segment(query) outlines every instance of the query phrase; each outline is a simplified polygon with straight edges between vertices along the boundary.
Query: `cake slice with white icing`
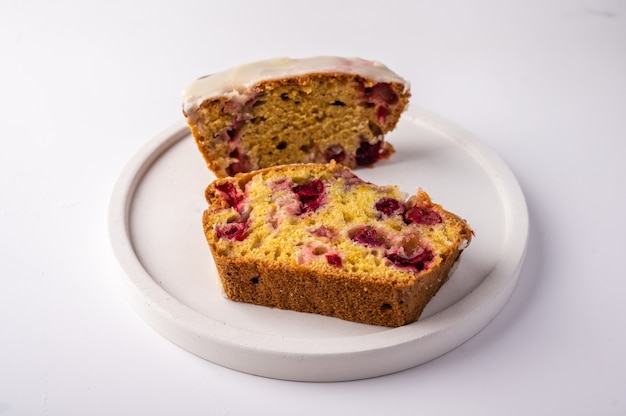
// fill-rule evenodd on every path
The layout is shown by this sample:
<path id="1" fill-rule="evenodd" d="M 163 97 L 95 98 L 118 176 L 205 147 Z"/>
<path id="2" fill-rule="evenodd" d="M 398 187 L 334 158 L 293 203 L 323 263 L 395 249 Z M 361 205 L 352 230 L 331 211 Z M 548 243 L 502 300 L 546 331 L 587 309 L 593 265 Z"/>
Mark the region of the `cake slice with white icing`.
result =
<path id="1" fill-rule="evenodd" d="M 381 63 L 362 59 L 323 56 L 301 59 L 279 58 L 251 63 L 198 79 L 187 87 L 183 94 L 183 112 L 200 151 L 210 169 L 220 178 L 268 167 L 296 163 L 324 163 L 332 160 L 352 168 L 372 165 L 391 156 L 394 151 L 393 146 L 385 141 L 385 134 L 394 129 L 410 98 L 410 84 Z"/>

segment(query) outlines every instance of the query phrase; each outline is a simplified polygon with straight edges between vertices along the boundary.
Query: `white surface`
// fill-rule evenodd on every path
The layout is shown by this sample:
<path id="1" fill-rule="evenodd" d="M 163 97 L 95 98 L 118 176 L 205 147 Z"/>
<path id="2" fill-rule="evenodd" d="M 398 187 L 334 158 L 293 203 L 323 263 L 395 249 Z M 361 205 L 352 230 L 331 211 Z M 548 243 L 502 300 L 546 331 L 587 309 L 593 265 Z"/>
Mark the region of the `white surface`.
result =
<path id="1" fill-rule="evenodd" d="M 404 370 L 442 355 L 469 339 L 491 321 L 508 299 L 518 279 L 528 239 L 528 211 L 519 184 L 506 165 L 480 141 L 453 124 L 426 112 L 414 110 L 405 114 L 396 129 L 388 136 L 398 155 L 372 169 L 360 169 L 355 172 L 366 180 L 380 185 L 401 184 L 403 190 L 412 193 L 421 186 L 438 202 L 465 218 L 477 233 L 454 274 L 425 309 L 418 322 L 399 328 L 387 328 L 358 324 L 312 314 L 297 313 L 228 301 L 224 298 L 214 264 L 200 225 L 201 213 L 207 206 L 202 197 L 207 184 L 215 178 L 207 169 L 185 122 L 181 120 L 151 140 L 131 159 L 118 180 L 112 195 L 109 216 L 112 248 L 123 270 L 130 301 L 143 318 L 165 337 L 197 355 L 224 366 L 256 375 L 296 381 L 342 381 L 374 377 Z"/>
<path id="2" fill-rule="evenodd" d="M 440 1 L 378 2 L 316 0 L 302 3 L 272 1 L 186 2 L 6 1 L 0 7 L 0 275 L 3 284 L 0 293 L 0 415 L 136 414 L 236 415 L 245 414 L 349 414 L 426 413 L 433 415 L 625 414 L 626 348 L 623 256 L 626 168 L 623 161 L 626 154 L 626 6 L 623 0 Z M 526 260 L 516 290 L 499 315 L 480 333 L 448 354 L 413 369 L 378 378 L 345 383 L 298 383 L 252 376 L 211 364 L 164 339 L 135 313 L 126 300 L 107 238 L 107 206 L 114 183 L 126 162 L 152 137 L 181 117 L 180 92 L 192 79 L 242 62 L 276 56 L 305 56 L 314 54 L 359 55 L 381 60 L 412 83 L 413 103 L 454 121 L 485 141 L 512 168 L 524 191 L 530 212 L 530 237 Z"/>

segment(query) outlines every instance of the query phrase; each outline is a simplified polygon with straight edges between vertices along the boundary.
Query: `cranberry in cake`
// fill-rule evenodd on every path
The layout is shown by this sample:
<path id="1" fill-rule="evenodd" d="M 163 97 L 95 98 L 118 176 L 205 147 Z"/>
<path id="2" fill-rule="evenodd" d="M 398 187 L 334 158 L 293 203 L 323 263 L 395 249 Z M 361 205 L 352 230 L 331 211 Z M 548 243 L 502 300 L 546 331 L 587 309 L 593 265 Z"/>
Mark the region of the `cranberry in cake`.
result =
<path id="1" fill-rule="evenodd" d="M 472 231 L 465 221 L 434 203 L 422 189 L 409 197 L 395 186 L 381 186 L 363 181 L 348 168 L 333 162 L 326 164 L 296 164 L 264 169 L 217 180 L 208 186 L 205 193 L 209 206 L 203 215 L 204 232 L 215 260 L 221 283 L 228 297 L 232 300 L 279 308 L 320 314 L 362 323 L 395 327 L 416 321 L 426 305 L 448 278 L 449 273 L 472 238 Z"/>
<path id="2" fill-rule="evenodd" d="M 211 170 L 220 178 L 272 166 L 295 163 L 326 163 L 332 160 L 352 168 L 372 165 L 391 156 L 394 151 L 392 145 L 385 141 L 385 134 L 394 129 L 410 98 L 410 84 L 381 63 L 357 58 L 314 57 L 302 59 L 282 58 L 250 63 L 199 79 L 188 86 L 184 92 L 183 111 L 200 152 Z"/>

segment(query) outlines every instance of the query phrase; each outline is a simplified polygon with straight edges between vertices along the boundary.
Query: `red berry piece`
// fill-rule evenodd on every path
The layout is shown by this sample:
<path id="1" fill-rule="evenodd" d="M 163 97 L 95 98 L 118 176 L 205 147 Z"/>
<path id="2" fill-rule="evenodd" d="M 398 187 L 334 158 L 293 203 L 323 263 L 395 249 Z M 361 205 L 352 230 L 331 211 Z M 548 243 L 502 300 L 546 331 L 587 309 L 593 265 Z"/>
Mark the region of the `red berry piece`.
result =
<path id="1" fill-rule="evenodd" d="M 428 249 L 422 249 L 416 254 L 410 257 L 408 257 L 400 253 L 390 253 L 386 255 L 387 259 L 392 263 L 397 266 L 402 268 L 406 268 L 415 271 L 419 271 L 423 270 L 427 267 L 427 263 L 431 261 L 434 257 L 432 251 Z"/>
<path id="2" fill-rule="evenodd" d="M 418 224 L 425 225 L 434 225 L 442 222 L 442 218 L 439 213 L 431 209 L 415 206 L 414 206 L 405 213 L 404 216 L 405 222 Z"/>
<path id="3" fill-rule="evenodd" d="M 369 102 L 375 102 L 384 103 L 389 105 L 393 105 L 397 103 L 399 99 L 398 96 L 389 83 L 378 83 L 371 87 L 364 87 L 363 92 L 363 99 Z"/>
<path id="4" fill-rule="evenodd" d="M 220 192 L 220 196 L 227 202 L 229 206 L 238 210 L 240 204 L 243 198 L 243 195 L 239 193 L 236 187 L 233 183 L 229 182 L 225 182 L 216 185 L 215 188 Z"/>
<path id="5" fill-rule="evenodd" d="M 395 199 L 393 198 L 385 197 L 378 200 L 375 204 L 376 210 L 387 216 L 392 216 L 398 214 L 403 214 L 405 210 L 405 206 Z"/>
<path id="6" fill-rule="evenodd" d="M 246 234 L 248 229 L 248 223 L 228 223 L 226 224 L 220 224 L 216 225 L 216 233 L 219 238 L 238 241 L 242 241 L 246 238 Z"/>
<path id="7" fill-rule="evenodd" d="M 381 147 L 381 142 L 379 141 L 373 144 L 368 143 L 367 141 L 363 141 L 360 146 L 357 150 L 356 155 L 356 161 L 358 166 L 364 166 L 371 165 L 378 161 L 381 157 L 380 151 Z"/>
<path id="8" fill-rule="evenodd" d="M 324 152 L 324 157 L 327 162 L 334 160 L 338 163 L 342 163 L 345 160 L 346 154 L 343 146 L 336 144 L 338 145 L 333 145 L 326 149 L 325 154 Z"/>
<path id="9" fill-rule="evenodd" d="M 388 108 L 384 106 L 379 106 L 376 113 L 378 121 L 382 124 L 385 124 L 387 117 L 388 116 L 390 112 Z"/>
<path id="10" fill-rule="evenodd" d="M 341 257 L 337 254 L 326 254 L 325 257 L 328 264 L 335 267 L 342 267 L 342 261 Z"/>
<path id="11" fill-rule="evenodd" d="M 357 232 L 352 238 L 352 240 L 361 244 L 372 247 L 379 247 L 384 245 L 385 241 L 384 237 L 378 233 L 374 228 L 365 227 Z"/>
<path id="12" fill-rule="evenodd" d="M 299 197 L 301 212 L 304 213 L 317 210 L 321 206 L 325 188 L 324 184 L 320 179 L 315 179 L 310 182 L 302 185 L 297 185 L 292 188 L 293 192 Z"/>
<path id="13" fill-rule="evenodd" d="M 248 156 L 241 153 L 238 149 L 234 149 L 228 156 L 237 160 L 231 163 L 226 169 L 226 171 L 229 176 L 233 176 L 238 173 L 247 172 L 252 171 L 252 165 Z"/>
<path id="14" fill-rule="evenodd" d="M 228 137 L 230 141 L 234 140 L 239 137 L 241 129 L 245 121 L 245 117 L 238 117 L 233 121 L 231 126 L 226 132 Z"/>
<path id="15" fill-rule="evenodd" d="M 370 92 L 372 99 L 391 105 L 398 103 L 398 96 L 393 89 L 390 84 L 386 83 L 378 83 L 372 87 Z"/>

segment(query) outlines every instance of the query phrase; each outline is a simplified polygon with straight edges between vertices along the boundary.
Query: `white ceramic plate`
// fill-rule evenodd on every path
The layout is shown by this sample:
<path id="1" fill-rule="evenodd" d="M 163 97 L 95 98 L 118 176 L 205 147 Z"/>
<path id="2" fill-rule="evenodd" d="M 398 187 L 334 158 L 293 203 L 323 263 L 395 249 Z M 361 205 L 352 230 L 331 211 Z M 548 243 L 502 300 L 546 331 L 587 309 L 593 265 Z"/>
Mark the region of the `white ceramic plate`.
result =
<path id="1" fill-rule="evenodd" d="M 485 145 L 462 129 L 423 110 L 412 110 L 405 114 L 398 126 L 387 138 L 396 147 L 396 154 L 372 169 L 360 169 L 355 172 L 363 179 L 380 185 L 395 184 L 412 194 L 419 186 L 428 192 L 433 200 L 466 219 L 475 231 L 475 238 L 463 254 L 459 267 L 427 307 L 418 322 L 399 328 L 389 328 L 364 325 L 316 315 L 274 309 L 229 301 L 223 297 L 214 264 L 201 228 L 201 215 L 205 208 L 204 189 L 215 178 L 206 167 L 184 122 L 179 122 L 147 143 L 125 167 L 114 189 L 110 203 L 109 228 L 113 250 L 123 270 L 123 276 L 130 300 L 140 315 L 161 334 L 185 349 L 215 363 L 241 371 L 274 378 L 309 381 L 339 381 L 379 376 L 415 366 L 442 355 L 466 341 L 491 321 L 505 303 L 514 289 L 524 257 L 528 234 L 528 213 L 521 189 L 508 167 Z"/>

